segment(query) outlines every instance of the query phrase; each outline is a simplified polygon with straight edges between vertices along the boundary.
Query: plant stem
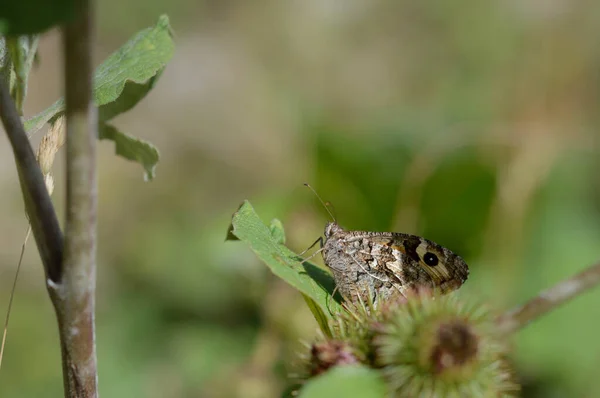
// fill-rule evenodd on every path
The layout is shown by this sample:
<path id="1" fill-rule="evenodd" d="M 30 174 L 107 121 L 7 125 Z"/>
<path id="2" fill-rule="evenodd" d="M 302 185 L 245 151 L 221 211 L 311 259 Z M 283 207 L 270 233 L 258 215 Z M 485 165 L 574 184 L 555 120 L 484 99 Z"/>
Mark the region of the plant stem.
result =
<path id="1" fill-rule="evenodd" d="M 600 263 L 599 263 L 588 268 L 582 272 L 542 292 L 536 297 L 532 299 L 528 302 L 506 313 L 498 318 L 498 323 L 499 327 L 503 332 L 510 333 L 514 332 L 562 304 L 600 283 Z"/>
<path id="2" fill-rule="evenodd" d="M 47 278 L 55 282 L 59 281 L 62 273 L 63 237 L 52 202 L 39 167 L 15 105 L 10 95 L 7 82 L 0 80 L 0 117 L 12 147 L 20 181 L 26 209 Z"/>
<path id="3" fill-rule="evenodd" d="M 65 398 L 97 397 L 97 374 L 95 336 L 96 236 L 96 204 L 97 190 L 95 145 L 97 137 L 97 111 L 92 101 L 92 63 L 93 13 L 91 1 L 83 0 L 77 3 L 77 18 L 64 26 L 62 30 L 65 60 L 66 145 L 67 193 L 63 274 L 59 284 L 48 283 L 49 292 L 54 298 L 61 341 Z"/>

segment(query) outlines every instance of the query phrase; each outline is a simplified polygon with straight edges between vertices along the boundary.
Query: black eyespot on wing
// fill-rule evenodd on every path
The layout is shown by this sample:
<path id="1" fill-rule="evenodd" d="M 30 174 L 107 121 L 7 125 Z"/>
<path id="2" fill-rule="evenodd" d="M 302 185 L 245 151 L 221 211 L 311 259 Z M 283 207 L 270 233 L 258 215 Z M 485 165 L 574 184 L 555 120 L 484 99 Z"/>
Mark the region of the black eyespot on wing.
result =
<path id="1" fill-rule="evenodd" d="M 421 243 L 421 240 L 417 237 L 412 237 L 403 241 L 405 252 L 410 258 L 417 262 L 421 261 L 419 254 L 417 253 L 417 249 Z"/>
<path id="2" fill-rule="evenodd" d="M 430 266 L 436 266 L 439 262 L 438 256 L 433 253 L 429 252 L 428 252 L 424 255 L 423 260 L 425 263 L 426 264 Z"/>

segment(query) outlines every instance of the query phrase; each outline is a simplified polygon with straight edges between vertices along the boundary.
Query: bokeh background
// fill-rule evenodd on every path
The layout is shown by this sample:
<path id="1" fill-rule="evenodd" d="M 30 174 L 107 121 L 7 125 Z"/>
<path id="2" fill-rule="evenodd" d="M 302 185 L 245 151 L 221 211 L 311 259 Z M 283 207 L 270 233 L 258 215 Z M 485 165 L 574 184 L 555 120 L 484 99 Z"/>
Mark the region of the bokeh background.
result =
<path id="1" fill-rule="evenodd" d="M 99 144 L 99 239 L 97 337 L 101 394 L 108 397 L 278 397 L 286 386 L 303 341 L 310 341 L 318 328 L 299 294 L 274 277 L 241 242 L 224 242 L 230 216 L 244 199 L 249 199 L 266 223 L 276 216 L 284 222 L 290 248 L 301 252 L 321 234 L 328 215 L 302 183 L 310 182 L 324 199 L 333 202 L 339 222 L 347 228 L 415 233 L 430 238 L 464 256 L 472 272 L 461 293 L 506 310 L 600 259 L 599 109 L 600 103 L 600 6 L 591 0 L 477 1 L 306 0 L 302 1 L 182 0 L 169 2 L 99 1 L 97 64 L 138 30 L 154 24 L 160 13 L 168 13 L 175 32 L 176 53 L 154 91 L 134 109 L 116 120 L 121 129 L 157 144 L 163 155 L 154 182 L 144 183 L 140 166 L 115 157 L 111 143 Z M 600 288 L 574 300 L 520 332 L 514 342 L 514 360 L 527 397 L 600 396 Z M 61 396 L 62 384 L 57 330 L 35 244 L 30 240 L 16 294 L 0 383 L 0 397 Z M 5 134 L 0 135 L 0 312 L 3 317 L 26 226 L 16 172 Z M 26 105 L 27 116 L 44 109 L 61 94 L 62 76 L 58 34 L 51 30 L 41 40 L 41 65 L 33 74 Z M 64 212 L 63 158 L 57 160 L 55 200 L 61 219 Z"/>

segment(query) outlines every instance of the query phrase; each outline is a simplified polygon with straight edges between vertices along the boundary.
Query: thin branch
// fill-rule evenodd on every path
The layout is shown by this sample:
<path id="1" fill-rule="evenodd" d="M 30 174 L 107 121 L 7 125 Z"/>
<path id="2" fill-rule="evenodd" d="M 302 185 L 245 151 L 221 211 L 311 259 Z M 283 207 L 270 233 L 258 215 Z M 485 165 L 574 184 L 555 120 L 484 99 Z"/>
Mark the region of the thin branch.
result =
<path id="1" fill-rule="evenodd" d="M 10 294 L 4 326 L 2 338 L 0 345 L 0 368 L 1 368 L 6 341 L 10 316 L 12 308 L 13 301 L 16 290 L 17 283 L 24 255 L 27 242 L 31 233 L 31 228 L 32 227 L 28 226 L 27 232 L 23 243 L 17 267 L 13 281 L 13 284 L 11 289 Z"/>
<path id="2" fill-rule="evenodd" d="M 0 117 L 12 147 L 19 176 L 27 212 L 38 249 L 47 277 L 54 282 L 58 282 L 62 273 L 62 261 L 63 237 L 52 202 L 39 167 L 20 118 L 5 81 L 0 81 Z"/>
<path id="3" fill-rule="evenodd" d="M 580 273 L 540 293 L 539 295 L 523 305 L 516 308 L 499 317 L 498 322 L 499 328 L 504 332 L 511 333 L 525 326 L 534 320 L 600 283 L 600 263 L 592 266 Z"/>
<path id="4" fill-rule="evenodd" d="M 91 0 L 83 0 L 77 3 L 77 18 L 64 26 L 62 31 L 65 63 L 66 141 L 67 194 L 63 275 L 59 284 L 48 283 L 48 289 L 55 302 L 61 342 L 65 398 L 98 397 L 95 337 L 96 235 L 96 202 L 97 192 L 95 147 L 97 136 L 97 111 L 92 102 L 92 70 L 93 8 Z"/>

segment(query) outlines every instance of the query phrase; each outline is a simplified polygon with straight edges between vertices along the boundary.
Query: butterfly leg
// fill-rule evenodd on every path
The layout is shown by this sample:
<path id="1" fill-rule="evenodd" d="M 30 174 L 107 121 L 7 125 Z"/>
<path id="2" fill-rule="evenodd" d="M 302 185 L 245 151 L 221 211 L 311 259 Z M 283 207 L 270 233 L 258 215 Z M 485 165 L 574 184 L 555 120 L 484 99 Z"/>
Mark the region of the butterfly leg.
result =
<path id="1" fill-rule="evenodd" d="M 309 257 L 302 259 L 301 263 L 303 263 L 314 257 L 318 254 L 323 251 L 323 248 L 322 248 L 318 250 L 309 256 Z"/>
<path id="2" fill-rule="evenodd" d="M 311 249 L 318 243 L 320 243 L 322 248 L 323 244 L 323 237 L 321 236 L 310 246 L 306 249 L 300 253 L 299 252 L 299 256 L 302 256 Z"/>

